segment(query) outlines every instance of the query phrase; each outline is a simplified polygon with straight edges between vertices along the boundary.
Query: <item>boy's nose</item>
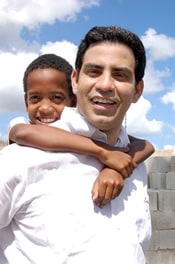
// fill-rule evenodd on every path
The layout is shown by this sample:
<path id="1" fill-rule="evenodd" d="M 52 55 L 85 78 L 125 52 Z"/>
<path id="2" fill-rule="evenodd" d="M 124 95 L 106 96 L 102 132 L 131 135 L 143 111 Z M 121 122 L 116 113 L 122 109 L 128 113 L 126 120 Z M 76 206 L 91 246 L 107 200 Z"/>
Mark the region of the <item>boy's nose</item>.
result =
<path id="1" fill-rule="evenodd" d="M 39 110 L 43 112 L 49 112 L 52 108 L 52 104 L 51 106 L 50 100 L 42 100 L 39 107 Z"/>

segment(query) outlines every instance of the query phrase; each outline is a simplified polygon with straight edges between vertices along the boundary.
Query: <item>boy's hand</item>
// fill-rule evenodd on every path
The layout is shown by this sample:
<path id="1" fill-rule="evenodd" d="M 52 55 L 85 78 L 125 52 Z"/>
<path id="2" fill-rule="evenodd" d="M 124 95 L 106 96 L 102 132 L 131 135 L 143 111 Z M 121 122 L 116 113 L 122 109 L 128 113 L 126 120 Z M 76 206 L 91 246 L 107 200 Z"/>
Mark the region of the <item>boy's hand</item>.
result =
<path id="1" fill-rule="evenodd" d="M 102 156 L 104 157 L 100 157 L 100 161 L 107 166 L 115 170 L 121 174 L 122 174 L 123 178 L 126 178 L 130 176 L 135 168 L 136 168 L 136 164 L 129 154 L 128 156 L 128 154 L 118 150 L 106 150 L 105 153 L 106 154 Z"/>
<path id="2" fill-rule="evenodd" d="M 121 174 L 114 170 L 109 168 L 104 168 L 99 175 L 95 181 L 93 185 L 92 192 L 92 198 L 95 204 L 101 208 L 102 208 L 109 202 L 115 198 L 119 195 L 124 185 L 124 180 Z"/>

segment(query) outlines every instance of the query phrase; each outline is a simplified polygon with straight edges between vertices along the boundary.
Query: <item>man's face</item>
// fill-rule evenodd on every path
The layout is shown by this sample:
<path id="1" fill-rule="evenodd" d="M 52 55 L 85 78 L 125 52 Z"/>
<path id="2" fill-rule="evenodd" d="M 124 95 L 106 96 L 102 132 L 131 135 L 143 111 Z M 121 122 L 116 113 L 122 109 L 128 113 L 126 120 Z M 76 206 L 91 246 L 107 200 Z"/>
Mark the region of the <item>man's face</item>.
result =
<path id="1" fill-rule="evenodd" d="M 132 102 L 136 102 L 142 93 L 143 87 L 143 81 L 136 85 L 135 78 L 135 59 L 132 50 L 126 46 L 118 43 L 103 42 L 92 45 L 89 47 L 85 54 L 82 67 L 78 77 L 76 70 L 72 73 L 72 80 L 73 90 L 77 97 L 77 103 L 78 111 L 87 118 L 88 121 L 97 128 L 105 132 L 107 135 L 109 143 L 116 142 L 125 114 Z"/>

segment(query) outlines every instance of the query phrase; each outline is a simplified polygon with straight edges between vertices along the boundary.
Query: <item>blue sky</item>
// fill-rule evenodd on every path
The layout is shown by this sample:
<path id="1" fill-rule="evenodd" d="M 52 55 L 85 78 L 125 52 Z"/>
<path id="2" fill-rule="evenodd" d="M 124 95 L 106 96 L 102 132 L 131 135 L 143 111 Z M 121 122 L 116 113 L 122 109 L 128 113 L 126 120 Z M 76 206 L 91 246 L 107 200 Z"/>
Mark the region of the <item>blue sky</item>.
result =
<path id="1" fill-rule="evenodd" d="M 77 46 L 84 35 L 90 28 L 96 25 L 118 25 L 129 29 L 137 34 L 142 40 L 145 46 L 147 55 L 147 66 L 144 80 L 145 86 L 143 95 L 137 104 L 133 104 L 127 115 L 127 128 L 129 133 L 139 137 L 146 138 L 152 142 L 157 149 L 169 148 L 175 145 L 175 42 L 174 17 L 175 5 L 174 0 L 91 0 L 66 0 L 62 1 L 48 0 L 23 1 L 19 0 L 0 0 L 0 69 L 1 75 L 0 80 L 0 139 L 6 139 L 8 122 L 15 116 L 25 115 L 25 109 L 23 101 L 23 92 L 22 83 L 23 73 L 27 65 L 40 54 L 53 52 L 64 57 L 74 66 L 74 62 Z"/>

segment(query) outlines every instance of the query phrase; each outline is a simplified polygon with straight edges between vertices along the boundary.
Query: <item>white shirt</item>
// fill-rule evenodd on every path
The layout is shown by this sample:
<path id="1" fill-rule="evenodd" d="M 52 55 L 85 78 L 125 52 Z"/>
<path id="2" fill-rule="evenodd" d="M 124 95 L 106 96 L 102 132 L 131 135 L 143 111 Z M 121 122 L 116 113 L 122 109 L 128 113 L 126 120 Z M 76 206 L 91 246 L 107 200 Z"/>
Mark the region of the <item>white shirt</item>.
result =
<path id="1" fill-rule="evenodd" d="M 91 194 L 93 183 L 103 166 L 96 158 L 72 153 L 52 153 L 13 144 L 4 148 L 0 153 L 0 205 L 0 245 L 10 264 L 21 263 L 25 264 L 32 263 L 41 264 L 49 262 L 53 264 L 87 264 L 91 263 L 112 264 L 145 264 L 144 251 L 148 250 L 151 232 L 151 226 L 147 188 L 147 176 L 144 164 L 140 164 L 134 171 L 133 175 L 126 179 L 124 187 L 119 197 L 113 200 L 102 209 L 98 208 L 92 201 Z M 93 127 L 81 116 L 72 109 L 65 108 L 60 121 L 57 121 L 55 125 L 70 131 L 105 141 L 107 136 Z M 126 146 L 129 141 L 125 131 L 122 127 L 117 146 Z M 0 257 L 0 264 L 5 264 Z"/>

